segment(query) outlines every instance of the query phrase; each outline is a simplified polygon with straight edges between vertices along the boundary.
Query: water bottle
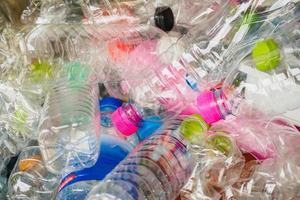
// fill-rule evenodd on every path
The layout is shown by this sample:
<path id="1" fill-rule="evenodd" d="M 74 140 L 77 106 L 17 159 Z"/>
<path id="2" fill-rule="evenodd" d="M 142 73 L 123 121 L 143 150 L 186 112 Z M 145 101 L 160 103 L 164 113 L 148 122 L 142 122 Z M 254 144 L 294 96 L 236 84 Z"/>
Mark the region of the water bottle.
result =
<path id="1" fill-rule="evenodd" d="M 124 100 L 128 99 L 130 87 L 133 83 L 141 73 L 149 68 L 158 68 L 163 65 L 158 56 L 167 49 L 171 49 L 165 59 L 167 63 L 173 56 L 178 54 L 179 49 L 173 48 L 173 44 L 177 41 L 176 37 L 169 37 L 160 30 L 150 26 L 140 26 L 135 28 L 130 27 L 119 32 L 119 36 L 115 34 L 117 37 L 110 39 L 107 43 L 107 53 L 109 59 L 107 63 L 107 74 L 104 83 L 110 95 Z"/>
<path id="2" fill-rule="evenodd" d="M 156 133 L 137 146 L 133 152 L 110 173 L 103 181 L 93 188 L 87 198 L 88 200 L 97 199 L 169 199 L 175 199 L 177 196 L 180 190 L 187 182 L 194 168 L 193 160 L 187 150 L 187 148 L 180 137 L 176 132 L 176 130 L 167 130 Z"/>
<path id="3" fill-rule="evenodd" d="M 128 136 L 136 132 L 141 125 L 142 120 L 152 116 L 158 116 L 162 119 L 169 119 L 181 113 L 184 109 L 189 101 L 188 97 L 192 99 L 195 94 L 187 85 L 184 78 L 171 66 L 166 66 L 159 71 L 159 69 L 152 68 L 146 70 L 140 75 L 139 79 L 136 83 L 131 85 L 131 102 L 123 104 L 123 106 L 117 109 L 112 115 L 112 120 L 114 125 L 118 130 L 121 133 Z"/>
<path id="4" fill-rule="evenodd" d="M 93 77 L 93 73 L 88 66 L 83 64 L 79 61 L 72 61 L 74 62 L 65 63 L 61 66 L 63 71 L 60 78 L 54 83 L 47 97 L 42 111 L 42 115 L 39 124 L 39 135 L 38 139 L 41 150 L 41 153 L 49 171 L 60 174 L 64 168 L 74 171 L 93 166 L 97 160 L 99 150 L 100 130 L 100 117 L 98 95 L 98 86 Z"/>
<path id="5" fill-rule="evenodd" d="M 172 30 L 174 26 L 175 22 L 175 16 L 174 12 L 176 12 L 178 8 L 178 1 L 174 0 L 168 1 L 163 1 L 157 2 L 152 0 L 147 2 L 136 0 L 120 0 L 122 1 L 115 0 L 110 1 L 103 1 L 91 2 L 85 5 L 87 9 L 88 13 L 88 18 L 94 23 L 112 22 L 115 23 L 116 21 L 120 23 L 132 23 L 136 24 L 141 23 L 149 23 L 167 32 Z"/>
<path id="6" fill-rule="evenodd" d="M 56 199 L 60 200 L 86 199 L 85 198 L 94 185 L 100 181 L 118 165 L 127 155 L 132 149 L 131 145 L 130 145 L 125 141 L 115 136 L 102 134 L 101 138 L 101 142 L 100 155 L 95 165 L 90 168 L 87 168 L 79 171 L 73 172 L 64 177 L 61 182 Z"/>
<path id="7" fill-rule="evenodd" d="M 259 39 L 248 45 L 248 53 L 241 59 L 234 63 L 234 67 L 225 80 L 221 90 L 204 92 L 198 99 L 203 106 L 200 114 L 207 119 L 209 117 L 204 115 L 209 109 L 214 117 L 209 121 L 212 123 L 224 118 L 230 114 L 238 115 L 242 111 L 244 107 L 250 106 L 254 109 L 267 113 L 275 115 L 281 114 L 299 107 L 300 98 L 299 81 L 299 67 L 297 63 L 299 59 L 298 48 L 295 44 L 297 44 L 297 31 L 299 28 L 296 23 L 287 27 L 283 27 L 282 32 L 279 32 Z M 283 31 L 288 31 L 286 34 Z"/>
<path id="8" fill-rule="evenodd" d="M 8 183 L 8 195 L 10 199 L 39 199 L 46 198 L 51 199 L 55 194 L 55 192 L 59 184 L 59 177 L 56 175 L 48 171 L 42 158 L 40 150 L 38 146 L 32 146 L 26 148 L 22 151 L 14 168 L 9 178 Z"/>
<path id="9" fill-rule="evenodd" d="M 216 6 L 216 5 L 212 3 L 211 8 L 212 10 L 207 19 L 203 21 L 203 26 L 198 26 L 191 30 L 183 39 L 190 46 L 182 56 L 179 61 L 179 63 L 186 67 L 189 75 L 188 80 L 199 84 L 200 90 L 204 90 L 208 87 L 212 87 L 219 83 L 224 77 L 225 72 L 232 69 L 231 61 L 236 58 L 237 54 L 243 54 L 244 50 L 239 45 L 240 43 L 251 42 L 255 40 L 263 31 L 265 35 L 270 34 L 277 29 L 280 25 L 279 21 L 287 22 L 290 19 L 295 18 L 295 14 L 296 7 L 294 3 L 288 4 L 289 0 L 285 4 L 278 8 L 270 7 L 265 6 L 263 11 L 260 10 L 267 1 L 263 1 L 261 5 L 256 4 L 255 1 L 243 1 L 237 5 L 233 5 L 231 1 L 223 2 Z M 278 23 L 265 28 L 260 27 L 265 23 Z"/>

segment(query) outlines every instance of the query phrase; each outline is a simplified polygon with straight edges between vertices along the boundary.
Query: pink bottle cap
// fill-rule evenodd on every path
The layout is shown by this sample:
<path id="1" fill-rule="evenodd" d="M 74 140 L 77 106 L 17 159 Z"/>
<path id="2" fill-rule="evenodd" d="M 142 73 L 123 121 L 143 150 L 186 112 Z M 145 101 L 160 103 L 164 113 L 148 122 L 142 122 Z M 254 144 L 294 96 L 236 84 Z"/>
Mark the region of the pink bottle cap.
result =
<path id="1" fill-rule="evenodd" d="M 132 135 L 138 130 L 138 126 L 135 125 L 128 117 L 123 108 L 124 107 L 119 107 L 114 113 L 113 111 L 112 118 L 112 122 L 115 128 L 122 134 L 126 136 L 128 136 Z"/>
<path id="2" fill-rule="evenodd" d="M 215 94 L 211 91 L 207 91 L 200 94 L 197 98 L 197 102 L 198 112 L 203 118 L 206 122 L 206 123 L 211 124 L 220 120 L 223 119 L 223 116 L 218 104 Z"/>

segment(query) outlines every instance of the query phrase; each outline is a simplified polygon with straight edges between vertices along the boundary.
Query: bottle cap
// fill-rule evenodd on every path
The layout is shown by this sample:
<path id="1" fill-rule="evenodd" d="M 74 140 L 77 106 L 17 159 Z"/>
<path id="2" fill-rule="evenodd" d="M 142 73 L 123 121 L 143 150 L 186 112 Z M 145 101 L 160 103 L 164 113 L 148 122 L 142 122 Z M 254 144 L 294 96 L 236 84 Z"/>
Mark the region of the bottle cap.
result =
<path id="1" fill-rule="evenodd" d="M 223 116 L 218 103 L 217 100 L 217 99 L 213 91 L 208 91 L 200 94 L 197 98 L 197 106 L 199 114 L 200 114 L 205 121 L 206 123 L 211 124 L 220 120 L 223 119 Z"/>
<path id="2" fill-rule="evenodd" d="M 109 173 L 131 152 L 132 148 L 126 141 L 118 138 L 119 137 L 104 134 L 101 137 L 100 153 L 97 161 L 95 165 L 89 168 L 86 168 L 69 174 L 62 179 L 61 184 L 59 190 L 60 191 L 69 185 L 73 184 L 80 181 L 101 180 Z"/>
<path id="3" fill-rule="evenodd" d="M 126 136 L 129 136 L 137 132 L 138 128 L 139 128 L 136 124 L 136 123 L 131 120 L 130 119 L 123 107 L 119 107 L 112 115 L 112 122 L 115 128 L 122 134 Z M 137 120 L 139 121 L 143 120 L 141 118 Z M 139 115 L 136 113 L 134 113 L 134 115 Z"/>
<path id="4" fill-rule="evenodd" d="M 101 113 L 101 125 L 104 127 L 111 127 L 112 125 L 111 115 L 115 110 L 121 106 L 122 106 L 122 101 L 113 97 L 105 97 L 99 100 L 99 109 Z"/>
<path id="5" fill-rule="evenodd" d="M 105 111 L 109 110 L 110 111 L 114 111 L 121 106 L 122 106 L 122 101 L 113 97 L 105 97 L 101 99 L 100 98 L 99 103 L 100 111 Z"/>
<path id="6" fill-rule="evenodd" d="M 272 70 L 278 67 L 281 59 L 281 57 L 278 43 L 273 39 L 267 39 L 265 40 L 261 40 L 256 43 L 252 51 L 252 57 L 256 65 L 257 69 L 264 72 Z"/>
<path id="7" fill-rule="evenodd" d="M 138 131 L 137 132 L 138 135 L 140 140 L 144 140 L 145 139 L 149 136 L 153 134 L 156 130 L 160 128 L 162 124 L 162 119 L 160 117 L 156 116 L 152 116 L 146 119 L 141 122 L 141 125 Z"/>
<path id="8" fill-rule="evenodd" d="M 193 115 L 184 119 L 182 123 L 181 122 L 180 131 L 181 133 L 184 138 L 194 143 L 196 142 L 197 143 L 202 141 L 197 141 L 203 139 L 203 133 L 208 130 L 209 126 L 200 115 L 196 114 Z"/>
<path id="9" fill-rule="evenodd" d="M 171 8 L 166 6 L 162 6 L 164 7 L 157 7 L 155 13 L 154 17 L 155 25 L 159 28 L 166 32 L 171 31 L 173 28 L 175 23 L 174 20 L 174 16 L 173 12 Z"/>
<path id="10" fill-rule="evenodd" d="M 216 132 L 216 134 L 209 136 L 207 143 L 213 147 L 215 148 L 222 153 L 226 155 L 230 154 L 233 150 L 233 144 L 231 140 L 227 135 L 226 137 L 226 133 L 220 132 Z"/>

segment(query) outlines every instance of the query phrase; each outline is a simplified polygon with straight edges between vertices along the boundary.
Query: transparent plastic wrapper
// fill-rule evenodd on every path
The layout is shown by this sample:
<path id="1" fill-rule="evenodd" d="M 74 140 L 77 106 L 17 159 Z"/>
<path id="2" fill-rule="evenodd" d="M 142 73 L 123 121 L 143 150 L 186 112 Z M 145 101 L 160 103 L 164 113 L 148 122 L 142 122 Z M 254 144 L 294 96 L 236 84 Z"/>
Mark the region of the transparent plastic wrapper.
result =
<path id="1" fill-rule="evenodd" d="M 220 192 L 225 191 L 226 188 L 234 184 L 239 178 L 244 166 L 245 160 L 238 148 L 233 138 L 225 132 L 217 131 L 216 132 L 208 131 L 208 126 L 199 115 L 193 115 L 184 119 L 181 125 L 181 133 L 190 143 L 188 147 L 188 150 L 194 158 L 197 164 L 189 181 L 182 190 L 178 199 L 220 199 Z"/>
<path id="2" fill-rule="evenodd" d="M 183 140 L 180 137 L 175 130 L 166 130 L 157 133 L 147 139 L 142 143 L 136 147 L 134 151 L 122 162 L 107 177 L 92 190 L 87 199 L 139 199 L 175 199 L 178 194 L 180 189 L 185 185 L 193 170 L 194 166 L 192 158 L 188 152 Z"/>
<path id="3" fill-rule="evenodd" d="M 10 176 L 8 183 L 8 195 L 10 199 L 44 199 L 42 198 L 51 199 L 54 197 L 56 190 L 59 184 L 59 177 L 56 175 L 48 171 L 42 158 L 40 150 L 38 146 L 33 146 L 24 149 L 20 155 L 18 160 Z"/>
<path id="4" fill-rule="evenodd" d="M 266 35 L 270 34 L 283 24 L 295 19 L 296 6 L 295 1 L 284 1 L 284 3 L 279 3 L 282 1 L 258 1 L 254 0 L 244 1 L 209 1 L 210 5 L 210 12 L 203 13 L 202 23 L 200 23 L 191 30 L 182 40 L 190 46 L 182 57 L 180 61 L 182 65 L 186 66 L 189 71 L 189 79 L 199 86 L 201 90 L 216 86 L 226 75 L 226 72 L 232 68 L 231 62 L 236 58 L 236 54 L 241 54 L 244 52 L 239 48 L 239 44 L 248 41 L 253 41 L 262 32 Z M 271 24 L 266 28 L 260 28 L 266 23 Z"/>

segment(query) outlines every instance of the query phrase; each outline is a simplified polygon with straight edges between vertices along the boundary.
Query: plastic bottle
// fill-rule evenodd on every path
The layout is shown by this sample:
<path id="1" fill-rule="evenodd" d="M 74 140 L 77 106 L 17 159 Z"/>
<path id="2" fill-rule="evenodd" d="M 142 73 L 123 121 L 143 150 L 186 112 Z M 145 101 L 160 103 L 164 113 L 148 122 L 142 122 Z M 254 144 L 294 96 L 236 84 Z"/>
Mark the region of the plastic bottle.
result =
<path id="1" fill-rule="evenodd" d="M 163 66 L 163 61 L 160 61 L 158 56 L 163 52 L 170 49 L 166 63 L 170 61 L 171 56 L 176 56 L 180 50 L 172 47 L 177 41 L 177 37 L 170 37 L 160 30 L 154 27 L 145 25 L 141 25 L 137 27 L 131 27 L 117 30 L 112 33 L 115 37 L 111 37 L 106 43 L 108 58 L 107 66 L 106 70 L 108 71 L 104 83 L 110 95 L 118 98 L 124 100 L 128 99 L 128 95 L 132 84 L 139 79 L 139 75 L 150 68 L 159 68 Z"/>
<path id="2" fill-rule="evenodd" d="M 100 116 L 98 98 L 98 90 L 97 83 L 94 84 L 93 75 L 89 67 L 77 61 L 72 62 L 62 64 L 63 71 L 60 78 L 54 83 L 50 91 L 43 108 L 43 113 L 39 125 L 39 136 L 38 140 L 41 149 L 41 153 L 49 171 L 60 174 L 64 168 L 74 171 L 94 165 L 97 159 L 99 150 L 100 130 Z"/>
<path id="3" fill-rule="evenodd" d="M 32 146 L 26 148 L 22 151 L 14 168 L 9 178 L 8 183 L 8 195 L 10 199 L 41 199 L 46 198 L 51 199 L 55 193 L 56 190 L 59 184 L 59 177 L 52 173 L 47 170 L 44 163 L 38 146 Z"/>
<path id="4" fill-rule="evenodd" d="M 238 115 L 242 111 L 244 107 L 251 106 L 256 110 L 275 115 L 281 114 L 291 110 L 297 109 L 300 105 L 300 96 L 299 77 L 300 71 L 297 63 L 299 59 L 296 35 L 300 27 L 295 25 L 284 26 L 281 30 L 274 34 L 263 37 L 256 41 L 247 45 L 248 53 L 241 59 L 234 63 L 234 67 L 225 80 L 221 90 L 203 92 L 198 98 L 198 104 L 203 106 L 199 112 L 210 124 L 224 118 L 230 114 Z M 210 116 L 206 116 L 207 111 L 210 111 Z"/>
<path id="5" fill-rule="evenodd" d="M 168 54 L 168 56 L 175 56 L 177 49 L 172 46 L 174 43 L 173 39 L 155 28 L 147 26 L 140 26 L 137 28 L 131 29 L 127 29 L 122 37 L 110 40 L 107 45 L 109 58 L 108 66 L 116 70 L 107 76 L 107 81 L 104 83 L 109 93 L 113 96 L 122 99 L 129 98 L 129 103 L 125 104 L 112 114 L 113 125 L 123 134 L 127 136 L 131 135 L 137 131 L 141 124 L 142 120 L 152 116 L 158 116 L 162 119 L 172 117 L 179 113 L 183 110 L 188 99 L 194 95 L 194 91 L 187 86 L 184 76 L 186 72 L 185 68 L 181 66 L 177 67 L 172 65 L 167 62 L 167 58 L 160 60 L 158 55 L 167 49 L 173 49 L 167 52 L 176 52 L 173 54 Z"/>
<path id="6" fill-rule="evenodd" d="M 127 0 L 123 1 L 114 0 L 110 1 L 105 1 L 91 2 L 85 5 L 88 12 L 88 17 L 92 22 L 101 23 L 109 21 L 110 22 L 118 21 L 120 23 L 132 23 L 136 24 L 141 23 L 150 23 L 155 26 L 167 32 L 172 30 L 174 26 L 175 22 L 175 18 L 174 13 L 178 8 L 178 1 L 164 1 L 158 2 L 153 0 L 146 2 L 135 0 Z"/>
<path id="7" fill-rule="evenodd" d="M 189 78 L 200 85 L 200 90 L 204 90 L 208 87 L 213 87 L 220 82 L 231 68 L 232 70 L 231 61 L 236 58 L 237 54 L 242 54 L 246 52 L 241 48 L 240 43 L 254 42 L 262 32 L 266 35 L 270 34 L 280 27 L 284 23 L 278 23 L 279 21 L 288 22 L 295 19 L 295 15 L 296 7 L 293 1 L 287 1 L 279 7 L 274 7 L 270 5 L 263 5 L 267 3 L 267 1 L 261 2 L 261 5 L 257 4 L 252 0 L 249 1 L 243 1 L 238 4 L 232 4 L 232 1 L 220 2 L 217 5 L 215 2 L 211 2 L 211 7 L 212 11 L 208 14 L 208 18 L 203 21 L 202 26 L 198 25 L 187 34 L 182 40 L 190 46 L 182 56 L 179 62 L 188 69 Z M 266 23 L 271 25 L 267 26 L 262 26 Z M 262 7 L 264 10 L 260 11 Z M 281 1 L 273 1 L 277 2 Z"/>
<path id="8" fill-rule="evenodd" d="M 101 142 L 100 155 L 96 163 L 93 167 L 70 173 L 62 179 L 56 198 L 58 200 L 63 200 L 84 199 L 89 192 L 96 183 L 100 181 L 118 165 L 127 155 L 132 149 L 130 145 L 126 141 L 122 140 L 117 137 L 110 135 L 101 135 Z"/>
<path id="9" fill-rule="evenodd" d="M 156 133 L 147 139 L 142 143 L 99 184 L 91 191 L 87 198 L 88 200 L 99 199 L 170 199 L 174 199 L 178 194 L 180 190 L 185 184 L 190 176 L 194 167 L 192 158 L 187 151 L 187 148 L 180 136 L 176 135 L 176 130 L 171 131 L 164 131 Z"/>
<path id="10" fill-rule="evenodd" d="M 123 140 L 127 140 L 132 146 L 135 146 L 142 141 L 151 135 L 156 131 L 162 126 L 162 122 L 160 117 L 156 116 L 151 116 L 144 120 L 142 120 L 141 125 L 137 131 L 136 134 L 134 134 L 128 137 L 123 136 L 125 135 L 120 135 L 115 128 L 112 123 L 111 114 L 116 110 L 121 106 L 122 106 L 122 102 L 119 100 L 115 98 L 111 97 L 105 97 L 100 100 L 101 123 L 102 129 L 101 133 L 104 134 L 116 136 L 123 139 Z"/>

